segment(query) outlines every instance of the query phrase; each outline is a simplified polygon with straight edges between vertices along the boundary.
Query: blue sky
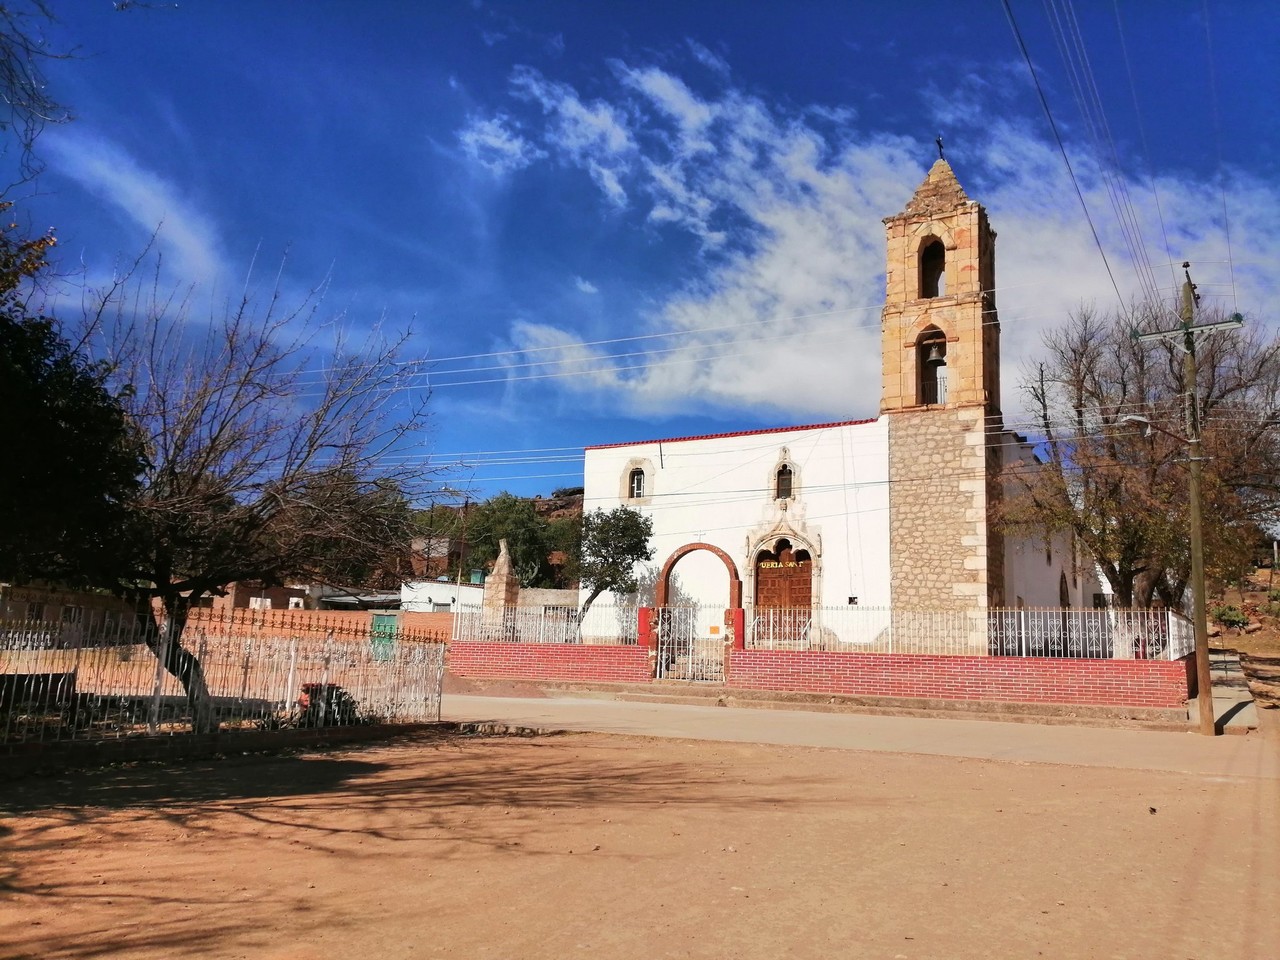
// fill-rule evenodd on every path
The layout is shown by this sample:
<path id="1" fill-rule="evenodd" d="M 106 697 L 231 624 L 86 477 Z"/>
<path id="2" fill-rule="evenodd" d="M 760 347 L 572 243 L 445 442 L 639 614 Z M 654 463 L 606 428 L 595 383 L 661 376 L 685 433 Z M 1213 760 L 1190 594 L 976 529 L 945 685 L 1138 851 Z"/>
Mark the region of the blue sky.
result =
<path id="1" fill-rule="evenodd" d="M 999 236 L 997 269 L 1006 419 L 1019 422 L 1018 376 L 1047 330 L 1083 300 L 1107 308 L 1149 289 L 1172 302 L 1179 277 L 1168 264 L 1189 259 L 1206 300 L 1243 312 L 1250 324 L 1274 325 L 1280 243 L 1279 18 L 1265 2 L 1011 3 L 1115 278 L 1109 279 L 1000 2 L 518 3 L 158 2 L 115 10 L 110 0 L 62 3 L 50 44 L 79 54 L 48 69 L 53 94 L 74 111 L 74 122 L 48 129 L 37 146 L 47 170 L 19 195 L 21 214 L 35 226 L 56 225 L 62 266 L 99 280 L 140 250 L 156 227 L 168 283 L 194 283 L 214 301 L 242 285 L 248 268 L 275 273 L 294 297 L 328 278 L 325 306 L 356 332 L 380 322 L 412 332 L 410 359 L 429 359 L 434 426 L 411 455 L 454 467 L 445 482 L 476 496 L 507 489 L 526 495 L 580 483 L 582 445 L 875 416 L 879 389 L 879 310 L 883 295 L 883 218 L 900 211 L 934 159 L 937 133 L 968 194 L 986 205 Z"/>

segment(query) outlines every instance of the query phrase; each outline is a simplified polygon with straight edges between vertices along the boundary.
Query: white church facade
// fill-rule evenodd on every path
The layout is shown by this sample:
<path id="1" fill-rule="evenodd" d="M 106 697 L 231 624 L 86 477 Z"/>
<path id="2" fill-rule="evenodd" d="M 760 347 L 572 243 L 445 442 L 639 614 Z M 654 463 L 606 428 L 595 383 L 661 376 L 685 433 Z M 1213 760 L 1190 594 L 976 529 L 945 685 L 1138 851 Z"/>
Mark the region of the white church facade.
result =
<path id="1" fill-rule="evenodd" d="M 887 219 L 886 299 L 882 314 L 882 386 L 879 416 L 868 419 L 590 447 L 585 452 L 585 499 L 590 507 L 630 506 L 652 518 L 654 558 L 640 573 L 642 605 L 745 609 L 748 620 L 764 611 L 869 607 L 903 610 L 982 611 L 1000 607 L 1090 607 L 1098 587 L 1088 565 L 1063 538 L 1021 540 L 1001 534 L 996 515 L 1010 465 L 1034 465 L 1031 445 L 1004 427 L 1000 404 L 1000 329 L 995 300 L 995 236 L 982 206 L 967 197 L 946 161 L 939 159 L 901 214 Z"/>

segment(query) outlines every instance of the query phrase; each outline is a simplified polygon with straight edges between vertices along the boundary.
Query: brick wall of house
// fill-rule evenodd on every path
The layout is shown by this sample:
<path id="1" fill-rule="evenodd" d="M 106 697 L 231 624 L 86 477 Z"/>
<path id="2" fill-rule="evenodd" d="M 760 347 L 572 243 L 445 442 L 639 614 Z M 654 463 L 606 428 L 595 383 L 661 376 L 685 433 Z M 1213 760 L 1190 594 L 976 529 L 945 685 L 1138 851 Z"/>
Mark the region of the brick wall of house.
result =
<path id="1" fill-rule="evenodd" d="M 726 686 L 749 689 L 889 697 L 1168 708 L 1182 707 L 1189 693 L 1187 657 L 1180 661 L 1108 660 L 937 656 L 786 651 L 731 650 Z"/>
<path id="2" fill-rule="evenodd" d="M 399 615 L 402 628 L 415 633 L 428 633 L 440 639 L 446 640 L 452 636 L 454 614 L 450 612 L 423 612 L 401 611 Z"/>
<path id="3" fill-rule="evenodd" d="M 591 682 L 647 682 L 653 679 L 648 649 L 637 645 L 589 645 L 457 641 L 449 643 L 446 666 L 454 675 L 475 679 L 493 679 L 497 678 Z"/>
<path id="4" fill-rule="evenodd" d="M 222 611 L 199 608 L 191 611 L 184 636 L 191 640 L 201 632 L 212 633 L 234 632 L 237 636 L 294 636 L 302 638 L 322 638 L 332 633 L 335 639 L 346 640 L 366 635 L 373 622 L 374 611 L 346 610 L 250 610 L 242 608 Z M 446 640 L 451 636 L 453 613 L 376 611 L 380 614 L 397 616 L 399 627 L 409 633 L 407 640 L 419 639 Z"/>

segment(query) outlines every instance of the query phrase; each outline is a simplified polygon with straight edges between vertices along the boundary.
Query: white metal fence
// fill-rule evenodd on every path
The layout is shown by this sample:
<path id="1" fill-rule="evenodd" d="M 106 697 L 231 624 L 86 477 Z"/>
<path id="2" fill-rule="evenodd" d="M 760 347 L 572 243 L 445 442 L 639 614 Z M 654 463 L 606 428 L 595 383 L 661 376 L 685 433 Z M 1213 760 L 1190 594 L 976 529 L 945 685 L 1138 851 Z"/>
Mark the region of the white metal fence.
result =
<path id="1" fill-rule="evenodd" d="M 633 606 L 593 604 L 583 619 L 576 607 L 505 607 L 500 612 L 480 608 L 464 608 L 454 615 L 453 639 L 467 641 L 498 641 L 528 643 L 577 643 L 615 645 L 638 643 L 638 609 Z"/>
<path id="2" fill-rule="evenodd" d="M 745 610 L 745 647 L 754 649 L 1109 659 L 1177 659 L 1194 652 L 1193 626 L 1186 618 L 1169 610 L 1006 608 L 960 611 L 899 609 L 863 606 L 816 608 L 762 608 Z M 584 620 L 573 607 L 506 607 L 501 610 L 463 609 L 454 618 L 453 639 L 529 643 L 635 644 L 638 640 L 638 608 L 627 606 L 593 605 Z M 730 639 L 715 626 L 725 624 L 723 608 L 671 607 L 655 622 L 681 625 L 666 632 L 713 646 Z"/>
<path id="3" fill-rule="evenodd" d="M 445 644 L 415 641 L 410 635 L 371 631 L 363 637 L 323 635 L 296 636 L 246 633 L 238 624 L 205 617 L 182 637 L 182 647 L 198 660 L 207 696 L 194 700 L 216 724 L 232 728 L 267 729 L 291 726 L 324 726 L 355 723 L 439 720 Z M 0 621 L 0 742 L 117 737 L 141 733 L 178 733 L 193 728 L 193 701 L 179 681 L 161 666 L 139 627 L 114 627 L 109 634 L 78 634 L 72 643 L 56 625 Z"/>
<path id="4" fill-rule="evenodd" d="M 748 611 L 745 644 L 748 648 L 930 654 L 1113 659 L 1177 659 L 1194 651 L 1194 640 L 1190 621 L 1169 610 L 1010 608 L 964 611 L 910 610 L 856 606 L 829 608 L 785 608 Z"/>

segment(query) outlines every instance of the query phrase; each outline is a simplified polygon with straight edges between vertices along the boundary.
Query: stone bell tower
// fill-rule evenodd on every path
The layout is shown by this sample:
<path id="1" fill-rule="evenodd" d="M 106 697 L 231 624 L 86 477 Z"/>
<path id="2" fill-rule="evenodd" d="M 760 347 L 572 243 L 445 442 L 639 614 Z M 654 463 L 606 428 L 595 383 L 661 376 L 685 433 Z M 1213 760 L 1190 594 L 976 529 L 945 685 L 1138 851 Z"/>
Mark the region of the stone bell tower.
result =
<path id="1" fill-rule="evenodd" d="M 882 414 L 889 422 L 891 597 L 896 608 L 965 610 L 1003 605 L 1003 541 L 993 528 L 993 507 L 999 500 L 1000 436 L 999 326 L 995 307 L 994 234 L 983 207 L 966 196 L 947 161 L 939 158 L 902 213 L 887 219 L 887 291 L 882 316 Z"/>

